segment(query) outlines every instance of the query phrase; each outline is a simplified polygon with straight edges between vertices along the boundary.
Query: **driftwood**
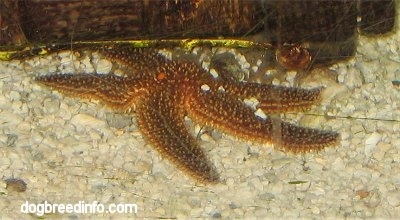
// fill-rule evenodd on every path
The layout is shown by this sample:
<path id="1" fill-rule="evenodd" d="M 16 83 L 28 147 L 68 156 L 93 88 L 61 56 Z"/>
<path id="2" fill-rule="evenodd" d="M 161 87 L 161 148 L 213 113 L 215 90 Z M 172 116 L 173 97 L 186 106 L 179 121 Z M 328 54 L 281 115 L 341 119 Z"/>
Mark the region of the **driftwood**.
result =
<path id="1" fill-rule="evenodd" d="M 66 43 L 76 41 L 159 39 L 216 38 L 244 38 L 269 43 L 273 45 L 296 44 L 306 44 L 308 49 L 322 57 L 350 57 L 354 54 L 357 36 L 357 32 L 370 35 L 387 33 L 393 30 L 395 17 L 395 0 L 372 1 L 368 0 L 337 0 L 333 1 L 317 0 L 223 0 L 122 0 L 112 1 L 80 0 L 68 1 L 28 0 L 22 1 L 0 0 L 0 50 L 7 50 L 7 46 L 58 43 Z"/>

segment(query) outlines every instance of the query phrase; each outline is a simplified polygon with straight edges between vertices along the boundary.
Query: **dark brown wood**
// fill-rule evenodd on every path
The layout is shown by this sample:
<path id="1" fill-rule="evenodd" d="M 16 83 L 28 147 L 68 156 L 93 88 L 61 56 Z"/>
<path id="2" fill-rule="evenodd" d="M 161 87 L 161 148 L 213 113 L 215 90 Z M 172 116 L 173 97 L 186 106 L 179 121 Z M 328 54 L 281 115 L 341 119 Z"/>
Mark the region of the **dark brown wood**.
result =
<path id="1" fill-rule="evenodd" d="M 11 45 L 24 44 L 28 42 L 25 36 L 24 32 L 20 26 L 22 22 L 20 17 L 18 1 L 3 0 L 5 1 L 0 1 L 0 45 Z"/>
<path id="2" fill-rule="evenodd" d="M 66 42 L 84 40 L 147 39 L 194 38 L 241 37 L 262 32 L 262 40 L 277 44 L 311 42 L 344 42 L 354 37 L 357 27 L 357 16 L 361 16 L 360 28 L 364 34 L 387 33 L 393 29 L 395 13 L 395 0 L 382 0 L 378 1 L 364 0 L 337 0 L 333 1 L 317 0 L 162 0 L 125 0 L 109 1 L 87 0 L 63 0 L 59 1 L 37 0 L 1 0 L 0 5 L 0 45 L 13 44 L 20 44 L 25 42 L 36 43 Z"/>
<path id="3" fill-rule="evenodd" d="M 380 34 L 389 32 L 393 30 L 395 13 L 395 0 L 333 0 L 189 0 L 122 0 L 110 1 L 88 0 L 61 0 L 57 1 L 41 0 L 0 0 L 0 50 L 7 50 L 6 44 L 12 46 L 30 44 L 65 44 L 76 41 L 123 40 L 125 39 L 138 40 L 197 38 L 234 38 L 251 37 L 259 41 L 271 43 L 278 48 L 283 45 L 305 45 L 313 56 L 313 62 L 319 62 L 328 63 L 354 56 L 357 37 L 357 27 L 361 33 L 372 34 Z"/>
<path id="4" fill-rule="evenodd" d="M 395 6 L 396 3 L 395 0 L 381 0 L 377 1 L 369 0 L 363 0 L 360 4 L 360 14 L 361 18 L 360 27 L 361 33 L 370 35 L 371 34 L 383 34 L 392 31 L 394 26 L 396 13 Z"/>
<path id="5" fill-rule="evenodd" d="M 265 1 L 264 5 L 265 11 L 265 37 L 271 42 L 283 43 L 316 42 L 324 42 L 329 41 L 340 42 L 345 41 L 355 35 L 357 24 L 357 1 L 352 0 L 330 1 L 325 1 L 305 0 L 301 1 L 285 0 L 277 1 Z"/>
<path id="6" fill-rule="evenodd" d="M 30 42 L 45 42 L 81 40 L 146 39 L 195 38 L 224 36 L 231 37 L 242 35 L 252 29 L 261 18 L 255 11 L 260 7 L 258 1 L 239 1 L 223 0 L 211 1 L 183 0 L 179 1 L 171 0 L 129 0 L 107 1 L 88 0 L 74 1 L 55 1 L 29 0 L 20 3 L 19 10 L 22 17 L 22 26 Z"/>

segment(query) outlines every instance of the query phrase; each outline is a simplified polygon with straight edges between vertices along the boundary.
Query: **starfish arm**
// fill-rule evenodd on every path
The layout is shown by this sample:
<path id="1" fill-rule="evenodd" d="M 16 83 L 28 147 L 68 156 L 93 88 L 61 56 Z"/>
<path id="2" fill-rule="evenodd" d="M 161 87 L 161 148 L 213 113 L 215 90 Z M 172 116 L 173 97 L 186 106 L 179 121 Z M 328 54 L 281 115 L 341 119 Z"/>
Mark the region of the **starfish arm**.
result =
<path id="1" fill-rule="evenodd" d="M 236 82 L 228 81 L 230 82 L 223 83 L 223 87 L 227 93 L 242 99 L 250 98 L 254 98 L 258 100 L 260 105 L 256 106 L 261 109 L 266 113 L 272 113 L 293 112 L 304 111 L 310 109 L 312 105 L 316 104 L 320 99 L 320 95 L 323 88 L 307 89 L 295 88 L 262 84 L 256 83 L 252 83 Z"/>
<path id="2" fill-rule="evenodd" d="M 131 46 L 127 45 L 106 45 L 101 48 L 100 53 L 112 61 L 122 66 L 129 71 L 124 71 L 128 74 L 134 74 L 141 77 L 148 76 L 155 71 L 156 67 L 159 67 L 169 61 L 164 57 L 157 52 L 157 50 L 140 48 L 135 48 Z"/>
<path id="3" fill-rule="evenodd" d="M 220 92 L 215 94 L 209 92 L 199 91 L 194 93 L 187 101 L 186 106 L 189 116 L 194 120 L 200 123 L 212 126 L 225 132 L 238 137 L 255 142 L 273 144 L 278 148 L 297 153 L 324 149 L 322 148 L 336 144 L 338 140 L 338 133 L 300 127 L 294 125 L 269 118 L 263 119 L 255 115 L 252 109 L 248 107 L 238 100 L 225 93 Z"/>
<path id="4" fill-rule="evenodd" d="M 219 180 L 219 176 L 214 167 L 208 160 L 205 154 L 199 146 L 194 138 L 189 133 L 184 124 L 184 114 L 179 112 L 178 106 L 172 104 L 174 99 L 173 96 L 165 95 L 168 93 L 162 90 L 159 94 L 155 94 L 141 100 L 137 106 L 136 113 L 139 127 L 142 133 L 148 141 L 161 155 L 169 160 L 188 174 L 201 182 L 216 182 Z"/>
<path id="5" fill-rule="evenodd" d="M 54 74 L 52 75 L 40 76 L 35 79 L 38 82 L 62 93 L 73 96 L 83 98 L 93 98 L 101 101 L 113 108 L 123 110 L 129 110 L 132 106 L 135 99 L 145 92 L 144 88 L 146 83 L 143 81 L 139 82 L 139 80 L 131 78 L 118 76 L 111 74 Z"/>

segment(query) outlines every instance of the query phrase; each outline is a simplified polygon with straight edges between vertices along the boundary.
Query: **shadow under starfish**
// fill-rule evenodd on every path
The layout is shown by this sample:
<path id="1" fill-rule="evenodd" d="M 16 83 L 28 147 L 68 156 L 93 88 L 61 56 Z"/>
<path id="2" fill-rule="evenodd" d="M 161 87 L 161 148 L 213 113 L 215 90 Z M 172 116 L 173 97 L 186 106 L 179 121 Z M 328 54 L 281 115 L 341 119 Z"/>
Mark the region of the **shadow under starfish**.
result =
<path id="1" fill-rule="evenodd" d="M 290 111 L 304 111 L 319 102 L 322 88 L 318 88 L 310 90 L 252 83 L 238 82 L 213 77 L 196 64 L 189 62 L 179 62 L 167 59 L 154 50 L 133 48 L 128 46 L 114 45 L 107 45 L 97 50 L 107 58 L 125 67 L 126 76 L 120 76 L 113 74 L 81 74 L 77 73 L 65 74 L 53 74 L 37 77 L 36 81 L 63 93 L 77 97 L 97 99 L 116 110 L 128 113 L 135 113 L 140 131 L 148 142 L 162 155 L 198 181 L 205 182 L 219 182 L 219 177 L 218 173 L 184 123 L 184 117 L 188 116 L 197 123 L 210 126 L 232 135 L 261 144 L 273 144 L 277 149 L 298 153 L 321 150 L 325 147 L 337 144 L 339 137 L 338 133 L 301 127 L 268 117 L 264 118 L 255 115 L 255 110 L 243 103 L 243 99 L 254 98 L 259 102 L 255 109 L 260 109 L 267 113 L 282 113 Z"/>

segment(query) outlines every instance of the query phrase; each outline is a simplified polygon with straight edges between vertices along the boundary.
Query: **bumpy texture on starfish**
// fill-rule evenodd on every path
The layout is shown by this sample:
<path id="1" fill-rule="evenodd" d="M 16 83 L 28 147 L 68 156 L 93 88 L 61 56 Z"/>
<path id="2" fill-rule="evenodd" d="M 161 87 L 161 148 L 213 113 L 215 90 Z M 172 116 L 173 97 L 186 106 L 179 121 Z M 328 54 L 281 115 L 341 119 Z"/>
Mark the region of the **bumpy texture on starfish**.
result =
<path id="1" fill-rule="evenodd" d="M 243 99 L 254 98 L 258 100 L 257 108 L 261 109 L 266 113 L 270 113 L 307 110 L 320 99 L 321 88 L 306 90 L 253 83 L 239 82 L 213 77 L 195 63 L 189 62 L 180 62 L 169 60 L 154 50 L 135 49 L 128 46 L 118 46 L 114 45 L 101 48 L 99 52 L 112 61 L 124 66 L 127 72 L 126 76 L 120 76 L 113 74 L 56 74 L 37 77 L 37 81 L 63 93 L 83 98 L 92 98 L 100 100 L 110 107 L 127 113 L 134 112 L 137 118 L 139 129 L 150 144 L 163 156 L 196 179 L 202 182 L 216 182 L 220 179 L 218 173 L 184 123 L 184 117 L 188 116 L 194 121 L 200 124 L 213 127 L 227 133 L 244 139 L 263 144 L 268 143 L 282 150 L 297 153 L 319 150 L 338 143 L 338 133 L 300 127 L 274 119 L 270 117 L 264 118 L 257 116 L 254 109 L 244 104 Z"/>

